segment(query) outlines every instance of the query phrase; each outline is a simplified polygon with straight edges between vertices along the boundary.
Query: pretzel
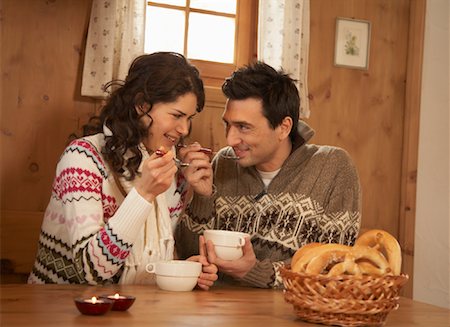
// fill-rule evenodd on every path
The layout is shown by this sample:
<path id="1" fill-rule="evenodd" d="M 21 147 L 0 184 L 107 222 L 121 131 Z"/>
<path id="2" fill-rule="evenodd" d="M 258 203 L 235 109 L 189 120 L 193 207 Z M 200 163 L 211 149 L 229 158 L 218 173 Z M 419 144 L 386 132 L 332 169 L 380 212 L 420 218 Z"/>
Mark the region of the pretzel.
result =
<path id="1" fill-rule="evenodd" d="M 338 263 L 333 266 L 329 271 L 326 276 L 336 276 L 345 274 L 358 275 L 358 276 L 362 274 L 362 272 L 360 268 L 360 264 L 357 264 L 351 254 L 347 254 L 346 257 L 343 262 Z"/>
<path id="2" fill-rule="evenodd" d="M 385 254 L 386 257 L 392 272 L 395 275 L 400 275 L 402 258 L 401 249 L 399 244 L 397 240 L 392 235 L 385 231 L 377 229 L 373 229 L 366 232 L 359 236 L 356 241 L 354 245 L 361 245 L 370 247 L 375 249 Z"/>
<path id="3" fill-rule="evenodd" d="M 297 250 L 294 254 L 291 260 L 291 267 L 292 267 L 297 263 L 298 259 L 304 255 L 309 249 L 322 245 L 323 244 L 319 243 L 313 242 L 314 243 L 309 243 L 304 245 Z"/>
<path id="4" fill-rule="evenodd" d="M 354 258 L 356 263 L 360 262 L 369 262 L 374 265 L 375 269 L 372 274 L 378 275 L 382 275 L 387 274 L 393 272 L 388 262 L 382 253 L 374 248 L 368 246 L 360 245 L 356 245 L 352 247 L 351 252 Z"/>
<path id="5" fill-rule="evenodd" d="M 366 275 L 376 276 L 378 277 L 382 275 L 382 274 L 379 268 L 369 261 L 361 261 L 357 263 L 357 265 L 359 269 L 361 274 Z"/>
<path id="6" fill-rule="evenodd" d="M 334 266 L 337 264 L 342 263 L 346 260 L 346 256 L 350 253 L 348 248 L 344 250 L 329 250 L 317 255 L 313 258 L 311 260 L 306 267 L 305 272 L 309 274 L 321 274 L 326 272 L 329 268 Z"/>
<path id="7" fill-rule="evenodd" d="M 399 275 L 401 270 L 401 249 L 396 239 L 386 231 L 375 229 L 363 233 L 356 241 L 353 247 L 340 244 L 328 243 L 330 244 L 312 243 L 306 244 L 297 250 L 291 260 L 291 270 L 294 272 L 300 272 L 310 274 L 324 274 L 328 276 L 335 276 L 347 274 L 360 276 L 361 275 L 382 276 L 388 274 L 392 274 Z"/>
<path id="8" fill-rule="evenodd" d="M 361 269 L 358 262 L 363 262 L 364 271 L 368 272 L 372 275 L 380 276 L 392 272 L 388 262 L 380 252 L 373 248 L 366 246 L 356 246 L 346 249 L 334 250 L 330 249 L 319 254 L 317 253 L 308 263 L 305 268 L 305 272 L 309 274 L 326 274 L 332 276 L 346 273 L 349 274 L 361 274 Z"/>
<path id="9" fill-rule="evenodd" d="M 290 265 L 293 272 L 305 272 L 307 266 L 314 257 L 319 256 L 324 253 L 331 250 L 331 251 L 336 250 L 347 251 L 351 248 L 345 245 L 332 243 L 322 244 L 318 246 L 311 246 L 305 249 L 303 254 L 296 261 L 294 265 Z M 297 250 L 300 251 L 301 249 Z"/>

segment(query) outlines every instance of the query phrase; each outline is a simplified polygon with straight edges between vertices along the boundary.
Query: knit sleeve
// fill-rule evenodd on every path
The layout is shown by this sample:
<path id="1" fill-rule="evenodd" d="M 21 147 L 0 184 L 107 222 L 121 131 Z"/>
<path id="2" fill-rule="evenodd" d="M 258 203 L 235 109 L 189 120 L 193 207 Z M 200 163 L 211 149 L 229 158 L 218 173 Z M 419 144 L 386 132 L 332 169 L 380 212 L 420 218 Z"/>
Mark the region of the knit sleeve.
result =
<path id="1" fill-rule="evenodd" d="M 58 204 L 62 209 L 62 218 L 64 219 L 67 236 L 66 241 L 62 232 L 62 241 L 66 242 L 71 252 L 80 281 L 91 284 L 101 283 L 114 277 L 120 270 L 134 243 L 150 209 L 151 205 L 133 189 L 129 193 L 119 207 L 113 193 L 105 188 L 111 188 L 108 184 L 106 170 L 100 154 L 92 144 L 81 140 L 73 143 L 67 148 L 57 166 L 57 175 L 54 185 L 53 194 Z"/>
<path id="2" fill-rule="evenodd" d="M 249 286 L 253 287 L 264 288 L 276 288 L 276 267 L 283 263 L 278 263 L 272 262 L 267 259 L 260 261 L 258 260 L 254 267 L 242 278 L 242 281 Z"/>
<path id="3" fill-rule="evenodd" d="M 291 256 L 285 260 L 279 261 L 273 261 L 269 259 L 258 260 L 254 267 L 241 279 L 247 285 L 252 287 L 265 288 L 272 288 L 276 289 L 283 288 L 283 284 L 281 276 L 278 268 L 288 265 L 291 261 Z"/>
<path id="4" fill-rule="evenodd" d="M 334 229 L 325 230 L 320 241 L 326 243 L 332 242 L 346 244 L 350 245 L 353 244 L 359 232 L 361 221 L 361 189 L 357 170 L 348 154 L 343 150 L 335 147 L 329 157 L 327 170 L 335 172 L 333 180 L 330 183 L 328 199 L 324 204 L 324 210 L 326 219 L 335 222 L 331 225 L 335 227 Z M 335 230 L 337 225 L 340 230 Z"/>
<path id="5" fill-rule="evenodd" d="M 191 256 L 199 254 L 199 236 L 203 231 L 205 229 L 214 229 L 214 218 L 213 220 L 215 210 L 214 207 L 214 196 L 208 197 L 195 194 L 191 202 L 186 209 L 180 220 L 179 224 L 177 225 L 174 237 L 175 237 L 177 254 L 179 258 L 186 259 Z"/>

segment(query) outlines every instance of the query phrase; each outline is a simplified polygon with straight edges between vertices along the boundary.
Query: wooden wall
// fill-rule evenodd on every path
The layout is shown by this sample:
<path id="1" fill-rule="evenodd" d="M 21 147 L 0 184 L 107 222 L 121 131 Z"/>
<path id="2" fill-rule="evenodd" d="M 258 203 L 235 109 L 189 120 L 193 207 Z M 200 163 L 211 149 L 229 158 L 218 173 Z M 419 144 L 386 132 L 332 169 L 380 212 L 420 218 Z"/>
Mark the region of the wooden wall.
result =
<path id="1" fill-rule="evenodd" d="M 309 90 L 311 102 L 311 116 L 308 122 L 318 131 L 313 141 L 320 144 L 332 144 L 341 146 L 349 152 L 358 168 L 363 191 L 362 228 L 381 228 L 389 231 L 399 239 L 403 252 L 403 270 L 413 277 L 415 183 L 417 166 L 418 126 L 420 95 L 420 79 L 425 1 L 403 0 L 311 0 L 311 43 L 309 69 Z M 371 39 L 368 71 L 334 67 L 333 62 L 336 17 L 349 17 L 371 21 Z M 405 289 L 404 295 L 412 296 L 412 279 Z"/>
<path id="2" fill-rule="evenodd" d="M 311 0 L 311 41 L 309 71 L 309 85 L 311 116 L 307 121 L 317 132 L 312 142 L 341 146 L 350 153 L 359 171 L 363 192 L 363 228 L 382 228 L 391 232 L 400 239 L 406 258 L 404 270 L 412 276 L 415 180 L 417 141 L 418 107 L 417 98 L 417 81 L 420 77 L 421 49 L 412 47 L 423 32 L 418 28 L 411 33 L 412 26 L 419 26 L 423 15 L 418 9 L 426 0 Z M 2 231 L 5 217 L 20 224 L 23 217 L 41 219 L 49 198 L 55 165 L 69 134 L 77 129 L 98 106 L 94 100 L 80 97 L 80 76 L 82 65 L 82 54 L 89 16 L 91 0 L 56 1 L 30 0 L 17 1 L 5 0 L 1 4 L 2 51 L 1 185 Z M 369 69 L 365 71 L 333 66 L 335 19 L 339 16 L 370 20 L 372 28 Z M 195 120 L 192 138 L 216 149 L 226 144 L 221 119 L 224 100 L 219 89 L 209 89 L 207 107 Z M 2 236 L 2 254 L 7 247 Z M 30 268 L 25 263 L 22 272 Z M 412 295 L 410 288 L 405 295 Z"/>
<path id="3" fill-rule="evenodd" d="M 1 2 L 1 62 L 2 78 L 1 121 L 1 230 L 1 259 L 12 257 L 17 258 L 13 263 L 2 261 L 2 270 L 13 269 L 17 272 L 26 274 L 31 270 L 32 259 L 35 255 L 38 229 L 51 192 L 51 186 L 54 175 L 56 163 L 64 148 L 70 133 L 75 132 L 84 121 L 95 112 L 96 105 L 94 100 L 80 96 L 80 87 L 83 52 L 91 5 L 91 0 L 68 0 L 62 1 L 26 0 L 20 1 L 6 0 Z"/>
<path id="4" fill-rule="evenodd" d="M 66 144 L 68 135 L 77 130 L 81 122 L 95 111 L 94 100 L 80 97 L 80 77 L 82 65 L 82 55 L 89 16 L 91 1 L 38 1 L 34 0 L 16 1 L 2 1 L 2 118 L 1 122 L 2 162 L 1 178 L 2 188 L 1 201 L 3 210 L 34 211 L 43 211 L 47 205 L 56 162 Z"/>
<path id="5" fill-rule="evenodd" d="M 409 12 L 409 0 L 384 1 L 351 1 L 347 0 L 327 1 L 312 1 L 311 3 L 311 11 L 315 13 L 311 18 L 311 46 L 309 90 L 311 101 L 311 115 L 309 122 L 318 131 L 314 141 L 318 143 L 331 143 L 343 147 L 350 153 L 358 168 L 363 188 L 363 228 L 385 228 L 398 235 L 398 214 L 400 198 L 400 188 L 402 153 L 403 119 L 404 111 Z M 368 70 L 333 67 L 335 20 L 336 16 L 364 19 L 371 22 L 371 40 Z"/>

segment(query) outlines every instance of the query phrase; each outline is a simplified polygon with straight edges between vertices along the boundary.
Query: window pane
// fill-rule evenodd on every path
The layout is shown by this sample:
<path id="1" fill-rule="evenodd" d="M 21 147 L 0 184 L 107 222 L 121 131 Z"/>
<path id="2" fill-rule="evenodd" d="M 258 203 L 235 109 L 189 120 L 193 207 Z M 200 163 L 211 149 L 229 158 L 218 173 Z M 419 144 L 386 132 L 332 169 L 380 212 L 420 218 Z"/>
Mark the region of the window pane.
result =
<path id="1" fill-rule="evenodd" d="M 207 0 L 191 0 L 190 3 L 190 8 L 210 10 L 223 13 L 236 14 L 236 0 L 213 0 L 215 1 Z"/>
<path id="2" fill-rule="evenodd" d="M 183 53 L 184 49 L 184 44 L 185 12 L 178 10 L 162 8 L 152 6 L 148 6 L 146 14 L 146 31 L 144 51 L 147 53 L 151 53 L 157 51 L 172 51 L 180 53 Z"/>
<path id="3" fill-rule="evenodd" d="M 186 0 L 151 0 L 150 2 L 160 3 L 161 4 L 165 4 L 181 6 L 185 6 L 186 4 Z"/>
<path id="4" fill-rule="evenodd" d="M 190 13 L 189 21 L 188 42 L 188 52 L 187 56 L 192 59 L 196 59 L 220 62 L 229 63 L 234 63 L 234 57 L 235 23 L 235 18 L 222 17 L 220 16 L 195 13 Z"/>

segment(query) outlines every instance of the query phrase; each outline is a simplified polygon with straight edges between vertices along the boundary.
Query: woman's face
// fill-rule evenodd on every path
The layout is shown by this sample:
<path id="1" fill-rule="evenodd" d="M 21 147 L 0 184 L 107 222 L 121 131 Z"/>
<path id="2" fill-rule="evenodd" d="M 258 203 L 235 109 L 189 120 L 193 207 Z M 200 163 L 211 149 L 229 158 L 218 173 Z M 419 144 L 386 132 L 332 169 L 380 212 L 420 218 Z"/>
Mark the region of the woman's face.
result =
<path id="1" fill-rule="evenodd" d="M 181 138 L 187 136 L 189 132 L 191 121 L 196 114 L 197 100 L 196 96 L 192 93 L 187 93 L 177 98 L 176 101 L 168 103 L 156 103 L 147 115 L 142 116 L 143 123 L 147 126 L 149 125 L 152 118 L 153 122 L 149 128 L 147 138 L 142 140 L 148 151 L 155 151 L 162 146 L 167 150 L 169 150 L 180 141 Z"/>

